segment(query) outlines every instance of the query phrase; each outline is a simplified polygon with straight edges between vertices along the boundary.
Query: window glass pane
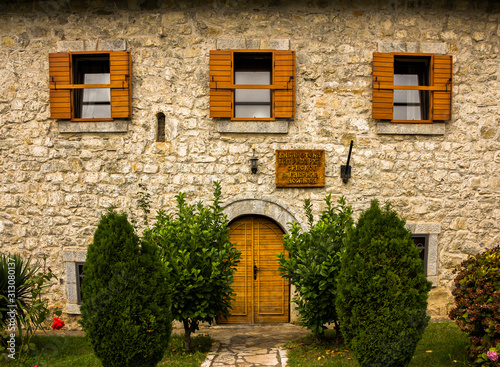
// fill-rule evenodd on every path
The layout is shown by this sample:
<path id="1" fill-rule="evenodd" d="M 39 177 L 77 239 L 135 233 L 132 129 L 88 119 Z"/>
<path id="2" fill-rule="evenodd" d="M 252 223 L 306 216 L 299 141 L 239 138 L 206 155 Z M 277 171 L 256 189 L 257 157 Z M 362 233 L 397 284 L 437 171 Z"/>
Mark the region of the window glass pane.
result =
<path id="1" fill-rule="evenodd" d="M 109 105 L 103 105 L 91 104 L 89 105 L 83 105 L 82 108 L 82 114 L 81 118 L 111 118 L 111 106 Z"/>
<path id="2" fill-rule="evenodd" d="M 110 103 L 110 89 L 108 88 L 91 88 L 87 89 L 83 89 L 83 101 L 84 103 L 88 103 L 105 102 Z"/>
<path id="3" fill-rule="evenodd" d="M 235 118 L 271 118 L 271 110 L 270 105 L 235 105 Z"/>
<path id="4" fill-rule="evenodd" d="M 235 102 L 238 103 L 246 102 L 251 103 L 256 102 L 267 103 L 271 103 L 271 91 L 267 89 L 235 89 Z"/>
<path id="5" fill-rule="evenodd" d="M 393 120 L 429 120 L 429 97 L 430 99 L 429 91 L 409 90 L 394 90 L 394 97 Z"/>
<path id="6" fill-rule="evenodd" d="M 258 85 L 260 84 L 265 85 L 271 85 L 271 73 L 264 71 L 255 72 L 249 71 L 245 71 L 243 72 L 235 72 L 235 84 L 239 84 Z"/>
<path id="7" fill-rule="evenodd" d="M 111 118 L 110 93 L 110 88 L 89 88 L 87 89 L 83 89 L 83 95 L 82 118 Z M 84 74 L 84 84 L 110 84 L 110 73 L 101 73 L 99 74 Z"/>
<path id="8" fill-rule="evenodd" d="M 393 115 L 393 119 L 396 120 L 422 120 L 420 111 L 420 107 L 416 106 L 394 106 Z"/>
<path id="9" fill-rule="evenodd" d="M 409 75 L 401 74 L 394 74 L 394 85 L 399 85 L 418 86 L 419 84 L 419 80 L 418 75 L 414 75 L 408 74 Z"/>
<path id="10" fill-rule="evenodd" d="M 108 73 L 88 73 L 84 75 L 84 83 L 82 84 L 110 84 L 110 74 Z"/>

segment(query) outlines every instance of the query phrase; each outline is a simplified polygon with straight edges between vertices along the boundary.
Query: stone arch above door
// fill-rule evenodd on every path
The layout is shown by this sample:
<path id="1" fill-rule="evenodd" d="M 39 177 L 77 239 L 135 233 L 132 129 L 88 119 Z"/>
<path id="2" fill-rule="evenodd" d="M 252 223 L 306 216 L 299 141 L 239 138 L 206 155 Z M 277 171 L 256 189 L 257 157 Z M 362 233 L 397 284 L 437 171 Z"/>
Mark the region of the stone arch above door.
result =
<path id="1" fill-rule="evenodd" d="M 285 233 L 289 233 L 290 223 L 296 222 L 301 226 L 301 222 L 297 219 L 297 215 L 290 209 L 288 205 L 272 196 L 262 195 L 250 195 L 239 195 L 228 200 L 223 204 L 224 208 L 224 213 L 227 215 L 229 222 L 238 217 L 245 215 L 261 215 L 274 220 L 282 229 Z"/>

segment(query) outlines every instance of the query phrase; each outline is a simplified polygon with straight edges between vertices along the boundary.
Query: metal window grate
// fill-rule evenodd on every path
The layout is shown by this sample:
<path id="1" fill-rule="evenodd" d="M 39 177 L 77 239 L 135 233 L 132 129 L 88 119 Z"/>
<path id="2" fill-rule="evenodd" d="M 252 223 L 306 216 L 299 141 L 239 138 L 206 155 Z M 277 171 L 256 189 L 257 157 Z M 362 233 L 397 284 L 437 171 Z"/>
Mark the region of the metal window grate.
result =
<path id="1" fill-rule="evenodd" d="M 412 236 L 413 242 L 414 240 L 415 245 L 419 251 L 419 254 L 420 258 L 423 262 L 425 273 L 426 277 L 427 276 L 428 254 L 428 249 L 429 235 L 424 235 L 416 234 Z"/>
<path id="2" fill-rule="evenodd" d="M 76 271 L 76 275 L 77 295 L 77 300 L 78 304 L 82 304 L 82 292 L 81 287 L 83 283 L 84 275 L 83 266 L 84 268 L 84 262 L 77 262 L 75 263 Z"/>

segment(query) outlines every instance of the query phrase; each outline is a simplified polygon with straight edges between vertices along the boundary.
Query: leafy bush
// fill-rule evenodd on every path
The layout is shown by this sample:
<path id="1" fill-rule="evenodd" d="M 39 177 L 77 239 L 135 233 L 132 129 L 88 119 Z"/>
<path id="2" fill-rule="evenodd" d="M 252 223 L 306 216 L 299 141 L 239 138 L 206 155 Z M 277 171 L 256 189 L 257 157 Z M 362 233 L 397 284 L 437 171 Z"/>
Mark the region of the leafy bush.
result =
<path id="1" fill-rule="evenodd" d="M 195 205 L 186 205 L 184 192 L 177 195 L 177 209 L 176 218 L 168 215 L 163 211 L 159 211 L 156 222 L 150 230 L 145 231 L 144 236 L 147 241 L 158 243 L 162 250 L 162 258 L 168 272 L 168 278 L 171 285 L 172 303 L 172 314 L 174 318 L 182 322 L 185 330 L 185 348 L 188 353 L 191 349 L 190 340 L 191 333 L 199 329 L 199 322 L 206 322 L 211 323 L 217 318 L 223 318 L 228 316 L 231 308 L 231 303 L 234 293 L 231 287 L 233 276 L 240 254 L 229 241 L 229 230 L 227 217 L 223 213 L 220 205 L 221 189 L 219 182 L 215 182 L 214 200 L 212 205 L 205 207 L 200 201 Z"/>
<path id="2" fill-rule="evenodd" d="M 42 298 L 50 284 L 50 280 L 56 277 L 51 271 L 46 269 L 45 262 L 41 265 L 39 261 L 33 262 L 30 257 L 23 259 L 19 254 L 0 254 L 0 330 L 1 334 L 0 345 L 0 360 L 11 360 L 20 366 L 26 361 L 30 352 L 34 352 L 36 346 L 30 341 L 37 330 L 44 329 L 44 322 L 51 313 L 48 307 L 48 301 Z M 61 313 L 57 308 L 54 313 L 60 317 Z M 11 337 L 17 332 L 17 337 Z"/>
<path id="3" fill-rule="evenodd" d="M 278 255 L 280 264 L 280 271 L 283 276 L 290 279 L 290 283 L 296 286 L 296 293 L 293 300 L 297 305 L 300 317 L 299 321 L 317 336 L 322 337 L 329 323 L 333 323 L 338 335 L 340 334 L 338 318 L 335 306 L 335 302 L 337 294 L 337 279 L 340 269 L 343 243 L 346 239 L 346 233 L 352 229 L 353 221 L 351 217 L 352 211 L 350 207 L 346 205 L 343 196 L 338 200 L 339 206 L 332 207 L 330 194 L 325 199 L 327 206 L 322 213 L 318 222 L 313 225 L 312 207 L 310 200 L 306 198 L 304 206 L 310 227 L 309 231 L 302 232 L 297 223 L 293 223 L 290 233 L 284 236 L 284 247 L 289 253 L 289 257 L 282 253 Z"/>
<path id="4" fill-rule="evenodd" d="M 500 246 L 464 260 L 454 272 L 457 276 L 454 281 L 455 286 L 453 292 L 456 307 L 451 310 L 449 314 L 451 319 L 455 320 L 461 330 L 469 334 L 470 338 L 470 344 L 467 349 L 468 355 L 476 365 L 489 366 L 499 366 L 498 361 L 494 361 L 485 356 L 489 352 L 494 352 L 498 355 L 500 344 Z"/>
<path id="5" fill-rule="evenodd" d="M 432 284 L 425 278 L 423 265 L 409 231 L 404 227 L 405 221 L 387 204 L 384 210 L 380 209 L 378 202 L 374 200 L 368 210 L 361 214 L 356 227 L 349 236 L 342 262 L 337 300 L 337 308 L 341 322 L 341 330 L 361 366 L 399 367 L 408 365 L 428 322 L 426 312 L 428 293 Z"/>
<path id="6" fill-rule="evenodd" d="M 83 301 L 81 308 L 81 323 L 90 341 L 96 355 L 101 361 L 104 367 L 127 366 L 155 366 L 162 358 L 167 347 L 171 331 L 171 321 L 169 291 L 164 267 L 159 258 L 157 249 L 153 244 L 140 242 L 125 214 L 118 214 L 110 209 L 106 214 L 102 216 L 92 242 L 88 249 L 86 262 L 84 266 L 85 278 L 82 285 Z"/>

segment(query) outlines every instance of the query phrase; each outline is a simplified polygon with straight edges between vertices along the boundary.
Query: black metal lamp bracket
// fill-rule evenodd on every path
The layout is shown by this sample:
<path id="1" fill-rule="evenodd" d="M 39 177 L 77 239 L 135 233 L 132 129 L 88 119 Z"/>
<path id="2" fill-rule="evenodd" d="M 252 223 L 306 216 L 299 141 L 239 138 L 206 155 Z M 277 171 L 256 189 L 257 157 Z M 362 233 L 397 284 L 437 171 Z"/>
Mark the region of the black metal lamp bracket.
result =
<path id="1" fill-rule="evenodd" d="M 349 164 L 351 156 L 353 144 L 353 140 L 351 140 L 350 145 L 348 157 L 346 165 L 341 165 L 341 171 L 340 173 L 343 183 L 347 184 L 349 179 L 350 177 L 351 179 L 351 167 Z"/>

